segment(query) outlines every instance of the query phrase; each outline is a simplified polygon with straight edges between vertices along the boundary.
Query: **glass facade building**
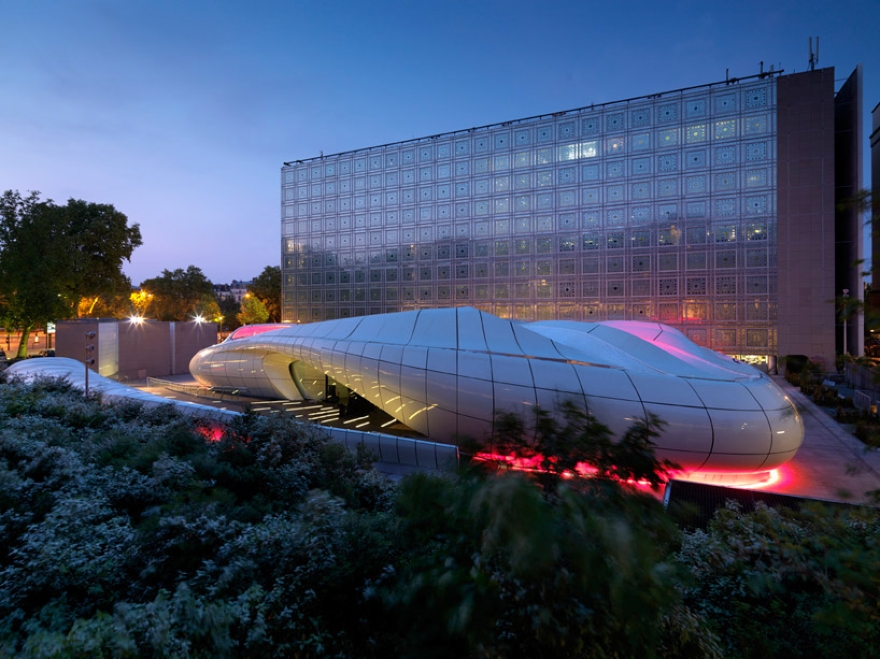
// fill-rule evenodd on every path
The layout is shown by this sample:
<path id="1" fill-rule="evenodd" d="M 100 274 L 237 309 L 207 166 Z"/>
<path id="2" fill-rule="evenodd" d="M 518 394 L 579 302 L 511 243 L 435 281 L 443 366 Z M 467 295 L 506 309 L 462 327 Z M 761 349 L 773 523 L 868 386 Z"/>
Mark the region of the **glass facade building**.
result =
<path id="1" fill-rule="evenodd" d="M 694 342 L 729 354 L 765 356 L 777 354 L 777 80 L 785 76 L 769 73 L 325 156 L 289 162 L 282 167 L 282 234 L 283 320 L 298 323 L 433 307 L 472 306 L 506 319 L 657 320 L 681 330 Z"/>

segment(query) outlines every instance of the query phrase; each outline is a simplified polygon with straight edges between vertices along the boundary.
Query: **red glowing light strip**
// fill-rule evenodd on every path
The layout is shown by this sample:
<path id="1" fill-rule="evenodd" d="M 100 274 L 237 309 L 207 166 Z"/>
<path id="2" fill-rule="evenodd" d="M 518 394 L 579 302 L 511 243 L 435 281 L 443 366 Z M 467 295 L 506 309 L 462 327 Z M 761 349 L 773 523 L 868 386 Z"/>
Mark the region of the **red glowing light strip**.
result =
<path id="1" fill-rule="evenodd" d="M 720 486 L 735 487 L 741 489 L 760 489 L 779 484 L 782 480 L 779 468 L 762 472 L 688 472 L 674 471 L 668 473 L 669 478 Z M 528 458 L 492 453 L 479 453 L 474 455 L 473 459 L 482 462 L 491 462 L 505 465 L 509 470 L 528 472 L 547 472 L 541 465 L 544 458 L 538 455 Z M 571 478 L 575 476 L 588 477 L 596 473 L 596 468 L 585 463 L 578 463 L 573 473 L 567 471 L 562 474 L 563 478 Z M 645 481 L 634 482 L 628 479 L 627 483 L 639 486 L 651 486 Z"/>

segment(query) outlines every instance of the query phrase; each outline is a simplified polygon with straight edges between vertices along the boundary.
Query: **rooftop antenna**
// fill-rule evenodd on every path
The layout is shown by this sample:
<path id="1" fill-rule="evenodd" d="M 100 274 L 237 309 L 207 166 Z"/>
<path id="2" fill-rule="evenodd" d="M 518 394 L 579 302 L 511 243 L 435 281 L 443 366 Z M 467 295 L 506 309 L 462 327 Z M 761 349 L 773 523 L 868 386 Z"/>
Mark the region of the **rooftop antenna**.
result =
<path id="1" fill-rule="evenodd" d="M 816 40 L 816 47 L 815 54 L 813 50 L 812 37 L 809 37 L 809 70 L 811 71 L 815 70 L 815 67 L 818 62 L 819 58 L 819 38 L 817 35 Z"/>

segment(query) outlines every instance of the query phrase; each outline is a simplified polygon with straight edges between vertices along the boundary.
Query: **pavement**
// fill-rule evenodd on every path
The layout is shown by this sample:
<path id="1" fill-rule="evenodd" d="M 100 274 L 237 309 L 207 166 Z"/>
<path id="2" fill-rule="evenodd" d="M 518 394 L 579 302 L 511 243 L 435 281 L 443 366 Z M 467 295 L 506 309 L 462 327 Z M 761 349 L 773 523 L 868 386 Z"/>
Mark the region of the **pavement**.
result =
<path id="1" fill-rule="evenodd" d="M 764 491 L 829 501 L 858 503 L 878 503 L 869 493 L 873 491 L 880 491 L 880 450 L 867 447 L 852 434 L 850 427 L 839 424 L 828 412 L 819 407 L 781 376 L 773 376 L 773 380 L 795 403 L 803 418 L 805 433 L 803 445 L 793 459 L 779 470 L 781 478 L 778 482 L 760 489 Z"/>

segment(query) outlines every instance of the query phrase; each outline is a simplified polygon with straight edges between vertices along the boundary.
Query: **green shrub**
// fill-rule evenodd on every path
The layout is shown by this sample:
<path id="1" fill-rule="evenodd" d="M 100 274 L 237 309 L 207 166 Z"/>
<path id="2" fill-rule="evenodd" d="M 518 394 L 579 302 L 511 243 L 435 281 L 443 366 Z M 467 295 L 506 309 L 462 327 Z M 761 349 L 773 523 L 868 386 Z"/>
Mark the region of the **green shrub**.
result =
<path id="1" fill-rule="evenodd" d="M 751 514 L 744 514 L 732 505 L 718 512 L 707 530 L 687 533 L 678 559 L 691 571 L 693 582 L 685 591 L 685 603 L 702 616 L 722 643 L 725 656 L 750 657 L 815 657 L 874 656 L 880 637 L 880 615 L 876 606 L 880 593 L 880 585 L 874 569 L 880 559 L 880 518 L 874 509 L 809 507 L 800 512 L 762 507 Z"/>
<path id="2" fill-rule="evenodd" d="M 610 477 L 658 480 L 667 465 L 655 460 L 651 443 L 660 421 L 650 417 L 614 442 L 604 427 L 569 405 L 559 419 L 539 413 L 531 429 L 508 417 L 506 448 L 542 455 L 548 470 L 531 476 L 466 469 L 454 474 L 414 474 L 395 485 L 315 428 L 281 416 L 242 416 L 225 427 L 208 429 L 168 407 L 146 410 L 131 404 L 106 405 L 56 380 L 25 386 L 0 376 L 0 655 L 37 657 L 110 656 L 124 657 L 331 656 L 580 657 L 869 656 L 878 642 L 878 523 L 871 515 L 721 511 L 707 531 L 681 535 L 656 499 Z M 587 458 L 597 465 L 599 478 L 565 478 L 571 466 Z"/>

